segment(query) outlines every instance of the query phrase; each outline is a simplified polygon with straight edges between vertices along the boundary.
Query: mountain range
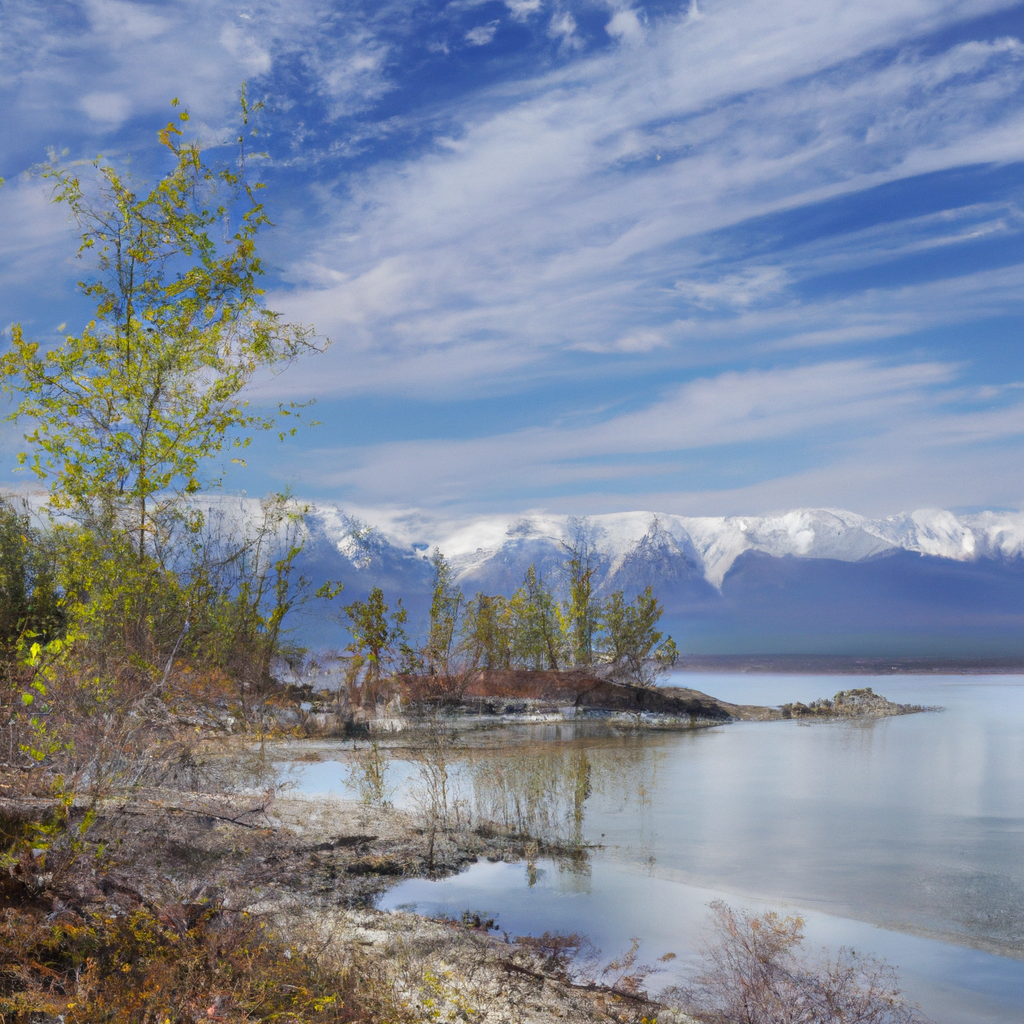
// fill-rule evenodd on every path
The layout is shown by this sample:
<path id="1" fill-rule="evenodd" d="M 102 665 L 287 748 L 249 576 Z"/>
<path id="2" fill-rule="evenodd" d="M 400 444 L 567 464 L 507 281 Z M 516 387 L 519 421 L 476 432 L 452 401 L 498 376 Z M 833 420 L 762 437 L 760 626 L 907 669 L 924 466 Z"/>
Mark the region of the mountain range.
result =
<path id="1" fill-rule="evenodd" d="M 876 520 L 836 509 L 801 509 L 769 516 L 692 517 L 642 511 L 578 518 L 542 512 L 454 521 L 410 511 L 348 511 L 322 503 L 307 508 L 301 569 L 316 584 L 327 578 L 346 586 L 336 606 L 380 586 L 392 606 L 401 596 L 414 634 L 425 625 L 431 586 L 430 554 L 436 547 L 447 556 L 465 593 L 512 594 L 532 563 L 557 592 L 563 585 L 566 545 L 582 537 L 594 552 L 598 595 L 622 589 L 629 596 L 651 585 L 664 607 L 663 624 L 683 652 L 699 654 L 803 653 L 876 657 L 1018 657 L 1024 654 L 1024 512 L 961 513 L 927 509 Z M 298 638 L 312 647 L 343 646 L 345 639 L 336 611 L 314 601 L 296 618 Z M 215 504 L 231 506 L 248 518 L 256 507 L 252 499 L 222 498 Z"/>

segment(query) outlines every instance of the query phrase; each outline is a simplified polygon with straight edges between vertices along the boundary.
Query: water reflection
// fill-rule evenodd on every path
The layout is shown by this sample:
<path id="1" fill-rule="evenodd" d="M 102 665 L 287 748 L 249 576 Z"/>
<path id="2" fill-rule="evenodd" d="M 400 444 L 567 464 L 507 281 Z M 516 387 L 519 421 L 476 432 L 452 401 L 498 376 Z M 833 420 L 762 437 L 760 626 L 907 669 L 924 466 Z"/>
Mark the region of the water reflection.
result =
<path id="1" fill-rule="evenodd" d="M 984 680 L 869 680 L 894 700 L 948 706 L 946 713 L 841 723 L 741 723 L 692 734 L 603 734 L 594 725 L 529 728 L 479 738 L 460 753 L 462 782 L 476 822 L 515 834 L 536 836 L 549 847 L 584 850 L 666 879 L 812 907 L 901 929 L 927 932 L 1012 956 L 1024 957 L 1024 722 L 1024 686 Z M 835 679 L 798 680 L 819 696 L 840 688 Z M 767 691 L 759 702 L 773 703 Z"/>
<path id="2" fill-rule="evenodd" d="M 975 983 L 948 966 L 957 957 L 977 977 L 1008 977 L 999 957 L 981 959 L 962 945 L 1024 959 L 1024 679 L 890 678 L 857 680 L 900 702 L 946 706 L 946 712 L 853 723 L 742 723 L 686 734 L 611 734 L 597 723 L 526 727 L 468 736 L 452 756 L 451 779 L 475 823 L 537 837 L 551 848 L 577 849 L 580 855 L 564 864 L 542 861 L 540 847 L 514 872 L 518 889 L 508 892 L 507 906 L 528 906 L 524 893 L 587 894 L 596 929 L 606 913 L 611 932 L 630 898 L 668 900 L 668 894 L 703 887 L 730 899 L 823 910 L 832 916 L 832 943 L 861 945 L 864 927 L 852 919 L 954 940 L 927 985 L 958 985 L 962 993 Z M 784 679 L 719 676 L 690 684 L 737 703 L 775 704 L 832 694 L 849 682 L 843 679 L 798 677 Z M 388 771 L 398 802 L 416 763 L 397 748 Z M 689 904 L 679 905 L 663 925 L 692 935 Z M 865 947 L 882 954 L 896 941 L 876 932 L 882 944 Z"/>
<path id="3" fill-rule="evenodd" d="M 637 836 L 648 831 L 662 752 L 653 743 L 605 735 L 556 744 L 531 741 L 517 743 L 511 751 L 467 751 L 464 772 L 478 825 L 512 835 L 537 839 L 549 852 L 558 851 L 580 862 L 587 848 L 601 846 L 601 835 L 587 829 L 588 808 L 594 798 L 621 808 L 630 807 Z"/>

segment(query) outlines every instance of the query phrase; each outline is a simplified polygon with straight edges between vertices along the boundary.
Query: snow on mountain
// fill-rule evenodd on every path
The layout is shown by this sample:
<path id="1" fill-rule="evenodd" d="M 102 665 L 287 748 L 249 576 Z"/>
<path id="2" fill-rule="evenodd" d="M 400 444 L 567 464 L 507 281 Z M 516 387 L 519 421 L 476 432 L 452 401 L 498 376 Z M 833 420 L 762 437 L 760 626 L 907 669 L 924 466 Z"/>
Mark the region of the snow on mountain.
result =
<path id="1" fill-rule="evenodd" d="M 594 516 L 584 520 L 545 512 L 455 520 L 421 511 L 346 509 L 324 503 L 307 507 L 296 501 L 306 536 L 298 570 L 317 586 L 325 580 L 344 584 L 344 602 L 362 599 L 372 587 L 381 587 L 390 603 L 402 600 L 413 636 L 422 634 L 429 613 L 432 571 L 428 557 L 438 547 L 450 559 L 464 593 L 512 594 L 532 563 L 557 591 L 563 590 L 566 547 L 583 535 L 596 557 L 595 591 L 600 598 L 617 589 L 632 595 L 651 584 L 664 608 L 663 624 L 684 650 L 696 653 L 812 653 L 878 656 L 1024 656 L 1024 512 L 954 513 L 929 508 L 877 520 L 837 509 L 800 509 L 769 516 L 688 517 L 643 511 Z M 313 649 L 335 648 L 346 642 L 337 607 L 314 601 L 296 614 L 296 637 Z M 228 533 L 251 535 L 260 518 L 259 501 L 218 495 L 203 504 Z"/>
<path id="2" fill-rule="evenodd" d="M 1012 558 L 1024 554 L 1024 512 L 988 512 L 958 516 L 944 510 L 927 509 L 874 520 L 848 511 L 829 509 L 801 509 L 770 516 L 692 517 L 642 511 L 597 515 L 585 520 L 543 512 L 511 516 L 489 515 L 462 522 L 432 517 L 428 513 L 362 510 L 353 515 L 333 506 L 319 505 L 312 508 L 309 526 L 357 568 L 368 567 L 385 548 L 408 557 L 428 554 L 435 546 L 447 555 L 461 579 L 474 580 L 488 575 L 487 567 L 497 559 L 511 569 L 531 553 L 559 557 L 581 528 L 605 562 L 605 578 L 616 578 L 631 559 L 634 566 L 640 551 L 649 562 L 655 551 L 700 575 L 719 590 L 727 573 L 743 552 L 753 551 L 779 558 L 787 556 L 855 562 L 900 550 L 959 561 L 987 558 Z"/>
<path id="3" fill-rule="evenodd" d="M 513 515 L 489 515 L 458 521 L 420 511 L 346 509 L 326 504 L 308 505 L 306 528 L 310 540 L 333 549 L 357 571 L 386 561 L 421 560 L 437 547 L 449 558 L 460 578 L 479 578 L 496 558 L 518 565 L 529 552 L 542 552 L 559 559 L 581 529 L 603 560 L 605 578 L 614 578 L 639 557 L 676 560 L 720 590 L 727 573 L 744 552 L 753 551 L 779 558 L 787 556 L 854 562 L 901 550 L 958 561 L 1016 558 L 1024 554 L 1024 512 L 985 512 L 961 515 L 938 509 L 925 509 L 875 520 L 841 509 L 801 509 L 765 516 L 691 517 L 645 511 L 605 514 L 582 519 L 542 512 Z M 204 508 L 229 520 L 253 524 L 261 515 L 258 499 L 223 495 L 206 498 Z"/>

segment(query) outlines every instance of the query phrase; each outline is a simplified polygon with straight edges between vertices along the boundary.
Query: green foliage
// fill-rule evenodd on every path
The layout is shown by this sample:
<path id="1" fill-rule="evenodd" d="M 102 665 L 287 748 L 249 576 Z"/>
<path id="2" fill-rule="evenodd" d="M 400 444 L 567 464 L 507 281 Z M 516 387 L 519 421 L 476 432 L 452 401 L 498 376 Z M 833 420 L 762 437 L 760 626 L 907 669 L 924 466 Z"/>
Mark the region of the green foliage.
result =
<path id="1" fill-rule="evenodd" d="M 565 661 L 567 653 L 566 639 L 562 631 L 556 599 L 541 577 L 537 573 L 535 566 L 531 565 L 526 572 L 523 584 L 510 599 L 510 610 L 513 623 L 512 658 L 515 663 L 525 665 L 536 670 L 545 669 L 557 671 Z"/>
<path id="2" fill-rule="evenodd" d="M 395 670 L 410 670 L 415 664 L 416 656 L 408 641 L 404 626 L 408 616 L 399 598 L 396 610 L 390 614 L 381 589 L 376 587 L 371 590 L 366 602 L 356 601 L 343 608 L 351 640 L 346 649 L 353 656 L 349 682 L 350 698 L 356 704 L 364 707 L 383 695 L 382 685 Z"/>
<path id="3" fill-rule="evenodd" d="M 572 537 L 570 543 L 562 543 L 568 557 L 565 563 L 568 597 L 560 610 L 562 630 L 567 639 L 573 663 L 578 666 L 589 666 L 593 663 L 595 635 L 599 625 L 600 608 L 595 598 L 593 580 L 600 566 L 599 556 L 592 545 L 588 521 L 581 519 L 571 519 Z"/>
<path id="4" fill-rule="evenodd" d="M 500 669 L 519 668 L 557 671 L 567 666 L 609 666 L 612 676 L 643 685 L 651 685 L 657 675 L 673 667 L 679 655 L 674 641 L 656 628 L 664 610 L 649 587 L 628 604 L 620 590 L 601 603 L 594 594 L 593 579 L 596 573 L 596 558 L 585 542 L 573 549 L 568 562 L 570 593 L 561 606 L 533 565 L 528 568 L 522 585 L 510 599 L 478 593 L 466 608 L 462 618 L 460 650 L 472 668 Z"/>
<path id="5" fill-rule="evenodd" d="M 158 133 L 172 168 L 154 187 L 140 191 L 130 176 L 97 158 L 94 183 L 84 182 L 73 170 L 51 163 L 42 172 L 54 185 L 54 201 L 66 205 L 80 230 L 79 256 L 92 259 L 98 274 L 80 282 L 80 289 L 96 303 L 95 316 L 82 333 L 45 352 L 14 325 L 10 351 L 0 359 L 0 379 L 17 404 L 10 418 L 29 421 L 28 450 L 18 458 L 51 488 L 51 505 L 104 534 L 129 535 L 140 560 L 186 515 L 180 500 L 202 487 L 202 467 L 226 446 L 240 450 L 249 444 L 252 430 L 273 428 L 276 418 L 250 412 L 241 393 L 259 369 L 285 363 L 312 346 L 309 329 L 287 324 L 262 305 L 262 263 L 256 249 L 257 234 L 270 223 L 267 212 L 244 175 L 244 166 L 215 168 L 205 163 L 199 142 L 183 142 L 181 122 L 189 120 L 185 112 Z M 210 235 L 240 209 L 236 229 L 223 243 Z M 243 121 L 250 114 L 243 95 Z"/>
<path id="6" fill-rule="evenodd" d="M 258 917 L 205 903 L 156 907 L 141 906 L 127 915 L 82 917 L 69 911 L 52 915 L 56 920 L 49 924 L 27 911 L 5 910 L 0 916 L 0 1020 L 60 1019 L 70 1024 L 187 1024 L 208 1018 L 300 1024 L 329 1024 L 370 1019 L 398 1021 L 405 1016 L 372 972 L 355 964 L 331 970 L 317 959 L 276 939 Z"/>
<path id="7" fill-rule="evenodd" d="M 434 575 L 433 582 L 429 633 L 424 653 L 427 664 L 434 671 L 446 675 L 450 672 L 456 636 L 464 600 L 461 590 L 454 584 L 454 573 L 449 563 L 439 549 L 435 548 L 431 560 Z"/>
<path id="8" fill-rule="evenodd" d="M 309 594 L 307 578 L 296 574 L 295 565 L 303 545 L 302 525 L 306 507 L 293 503 L 285 493 L 261 500 L 261 518 L 247 528 L 242 537 L 219 538 L 206 535 L 189 551 L 180 575 L 185 589 L 188 630 L 182 638 L 184 651 L 209 663 L 227 668 L 233 675 L 260 689 L 270 683 L 270 666 L 277 655 L 288 651 L 285 641 L 285 620 L 289 612 Z"/>
<path id="9" fill-rule="evenodd" d="M 242 89 L 238 159 L 232 166 L 209 163 L 199 142 L 182 135 L 189 116 L 183 110 L 157 134 L 167 170 L 152 186 L 141 186 L 128 172 L 98 158 L 89 176 L 50 160 L 41 173 L 79 228 L 78 255 L 92 267 L 78 286 L 95 304 L 95 314 L 82 332 L 45 351 L 14 325 L 10 348 L 0 359 L 0 386 L 15 400 L 10 419 L 26 422 L 28 448 L 19 457 L 51 490 L 53 571 L 48 576 L 14 543 L 3 545 L 1 612 L 9 639 L 33 616 L 28 594 L 38 607 L 59 593 L 61 612 L 73 626 L 77 655 L 107 679 L 143 691 L 160 675 L 165 683 L 175 654 L 201 656 L 263 683 L 281 640 L 283 619 L 304 589 L 292 572 L 300 545 L 287 520 L 301 515 L 280 495 L 264 504 L 264 524 L 233 543 L 214 539 L 194 499 L 219 455 L 247 448 L 255 431 L 275 428 L 279 417 L 299 416 L 299 406 L 280 406 L 276 416 L 250 411 L 244 392 L 257 373 L 276 370 L 315 346 L 310 329 L 285 323 L 263 304 L 258 236 L 271 223 L 258 191 L 245 172 L 245 138 L 253 112 Z M 21 525 L 0 506 L 0 541 Z M 41 620 L 27 627 L 47 638 L 54 626 Z"/>
<path id="10" fill-rule="evenodd" d="M 463 621 L 461 648 L 474 668 L 481 667 L 489 669 L 507 669 L 511 667 L 514 632 L 514 626 L 510 603 L 506 598 L 500 595 L 490 597 L 479 592 L 467 607 Z"/>
<path id="11" fill-rule="evenodd" d="M 622 591 L 612 593 L 604 604 L 602 611 L 599 653 L 601 660 L 613 668 L 613 672 L 643 685 L 649 685 L 658 673 L 671 669 L 679 656 L 674 641 L 655 628 L 664 610 L 653 594 L 653 589 L 649 586 L 630 605 L 625 602 Z"/>
<path id="12" fill-rule="evenodd" d="M 57 579 L 58 574 L 56 552 L 52 538 L 33 526 L 27 507 L 23 504 L 19 507 L 13 499 L 0 496 L 0 660 L 9 665 L 16 656 L 26 638 L 37 639 L 44 644 L 62 633 L 66 623 L 66 614 Z"/>
<path id="13" fill-rule="evenodd" d="M 247 447 L 254 433 L 300 413 L 293 405 L 269 415 L 249 410 L 244 390 L 258 373 L 275 371 L 314 346 L 310 329 L 285 323 L 263 304 L 258 236 L 270 223 L 257 186 L 245 178 L 244 143 L 250 112 L 243 90 L 239 159 L 230 167 L 209 164 L 198 142 L 183 139 L 184 112 L 158 133 L 166 174 L 144 187 L 114 164 L 98 159 L 88 174 L 50 162 L 41 173 L 79 228 L 78 256 L 90 265 L 79 286 L 96 308 L 86 327 L 46 350 L 14 326 L 9 347 L 0 359 L 0 386 L 13 400 L 10 419 L 24 423 L 27 446 L 18 459 L 49 486 L 49 529 L 33 530 L 26 512 L 0 499 L 0 707 L 5 755 L 4 796 L 39 810 L 21 840 L 45 851 L 48 869 L 60 850 L 73 861 L 98 801 L 132 797 L 141 785 L 165 778 L 156 766 L 189 717 L 189 729 L 215 728 L 241 705 L 247 723 L 251 695 L 266 694 L 272 660 L 286 648 L 283 621 L 306 587 L 293 568 L 301 545 L 301 509 L 282 494 L 264 502 L 261 522 L 220 534 L 195 500 L 217 459 Z M 175 691 L 185 674 L 208 688 Z"/>

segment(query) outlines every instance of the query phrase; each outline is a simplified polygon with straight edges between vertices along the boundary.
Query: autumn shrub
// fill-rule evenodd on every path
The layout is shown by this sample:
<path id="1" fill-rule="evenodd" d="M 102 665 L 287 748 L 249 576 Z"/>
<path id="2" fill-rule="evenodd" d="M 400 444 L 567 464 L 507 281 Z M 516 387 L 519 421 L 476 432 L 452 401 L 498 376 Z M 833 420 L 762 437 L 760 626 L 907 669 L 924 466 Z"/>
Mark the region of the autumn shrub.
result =
<path id="1" fill-rule="evenodd" d="M 810 953 L 804 949 L 803 920 L 796 916 L 784 917 L 770 911 L 760 915 L 735 911 L 720 900 L 712 903 L 711 933 L 700 969 L 688 985 L 670 989 L 661 997 L 702 1024 L 925 1024 L 926 1018 L 901 995 L 895 971 L 882 961 L 841 948 L 836 955 Z"/>
<path id="2" fill-rule="evenodd" d="M 369 965 L 350 960 L 344 967 L 327 966 L 313 953 L 293 947 L 272 935 L 265 922 L 244 912 L 233 912 L 213 903 L 139 908 L 123 916 L 87 916 L 57 907 L 46 916 L 30 907 L 0 911 L 0 1023 L 24 1024 L 44 1013 L 58 1015 L 67 1024 L 187 1024 L 207 1016 L 241 1022 L 275 1021 L 281 1024 L 330 1024 L 369 1019 L 399 1021 L 403 1016 L 383 978 Z"/>

